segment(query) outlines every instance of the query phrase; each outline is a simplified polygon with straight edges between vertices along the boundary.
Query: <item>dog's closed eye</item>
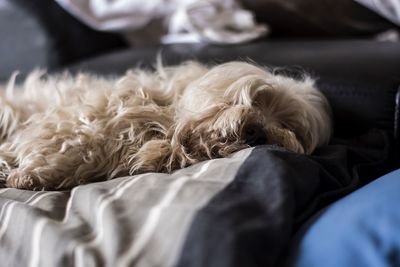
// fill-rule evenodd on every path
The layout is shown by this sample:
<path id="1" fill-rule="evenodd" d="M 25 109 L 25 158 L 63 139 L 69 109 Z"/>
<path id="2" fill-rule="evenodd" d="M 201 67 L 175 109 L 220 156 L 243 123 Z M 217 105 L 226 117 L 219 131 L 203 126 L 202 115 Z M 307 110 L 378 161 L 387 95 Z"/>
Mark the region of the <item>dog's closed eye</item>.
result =
<path id="1" fill-rule="evenodd" d="M 243 131 L 243 135 L 245 143 L 251 146 L 253 146 L 262 145 L 267 143 L 267 135 L 265 130 L 261 124 L 253 123 L 254 124 L 249 124 L 244 127 Z"/>

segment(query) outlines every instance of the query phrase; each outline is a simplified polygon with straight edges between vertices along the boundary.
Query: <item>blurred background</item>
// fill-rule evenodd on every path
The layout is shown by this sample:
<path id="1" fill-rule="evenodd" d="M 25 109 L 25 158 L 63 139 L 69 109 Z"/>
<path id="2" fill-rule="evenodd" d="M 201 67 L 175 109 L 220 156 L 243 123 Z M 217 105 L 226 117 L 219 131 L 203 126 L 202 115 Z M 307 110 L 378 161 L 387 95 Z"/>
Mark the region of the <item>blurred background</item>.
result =
<path id="1" fill-rule="evenodd" d="M 173 48 L 185 50 L 186 55 L 195 54 L 199 45 L 233 49 L 237 49 L 246 44 L 275 43 L 284 42 L 289 45 L 297 42 L 319 40 L 327 41 L 348 40 L 365 40 L 369 42 L 391 42 L 395 43 L 399 42 L 400 4 L 397 0 L 284 0 L 244 0 L 238 1 L 186 0 L 155 0 L 151 1 L 119 0 L 110 1 L 102 0 L 0 0 L 0 81 L 5 81 L 13 71 L 18 70 L 24 73 L 38 66 L 53 70 L 61 69 L 101 55 L 106 55 L 116 51 L 138 51 L 140 55 L 154 47 L 152 55 L 164 47 L 183 43 L 190 44 Z M 370 49 L 375 50 L 378 46 L 371 45 Z M 247 52 L 253 48 L 244 46 Z M 311 49 L 318 50 L 318 46 Z"/>

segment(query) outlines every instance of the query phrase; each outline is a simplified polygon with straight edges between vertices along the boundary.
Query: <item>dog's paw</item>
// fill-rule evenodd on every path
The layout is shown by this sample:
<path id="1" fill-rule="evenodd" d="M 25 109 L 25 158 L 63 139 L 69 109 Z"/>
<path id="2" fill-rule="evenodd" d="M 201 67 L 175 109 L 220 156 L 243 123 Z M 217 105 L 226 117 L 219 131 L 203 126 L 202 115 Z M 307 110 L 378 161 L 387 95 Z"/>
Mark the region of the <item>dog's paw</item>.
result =
<path id="1" fill-rule="evenodd" d="M 16 169 L 15 169 L 10 172 L 10 173 L 6 180 L 6 186 L 9 187 L 21 189 L 34 190 L 41 190 L 45 189 L 45 188 L 38 177 L 37 177 L 32 173 L 27 172 Z"/>

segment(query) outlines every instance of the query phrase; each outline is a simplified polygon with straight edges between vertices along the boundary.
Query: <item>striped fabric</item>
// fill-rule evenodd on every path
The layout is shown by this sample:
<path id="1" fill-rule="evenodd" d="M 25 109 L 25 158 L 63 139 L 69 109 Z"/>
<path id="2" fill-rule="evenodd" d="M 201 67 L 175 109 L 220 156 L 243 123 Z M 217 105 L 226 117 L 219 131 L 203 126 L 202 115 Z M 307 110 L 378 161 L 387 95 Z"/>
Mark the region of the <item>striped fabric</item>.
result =
<path id="1" fill-rule="evenodd" d="M 335 140 L 329 145 L 319 148 L 311 155 L 300 155 L 275 146 L 260 146 L 240 151 L 228 158 L 206 161 L 170 174 L 150 173 L 80 186 L 66 192 L 36 192 L 5 188 L 0 190 L 0 266 L 21 267 L 75 266 L 80 267 L 102 266 L 177 267 L 232 267 L 285 266 L 293 235 L 315 212 L 373 179 L 386 170 L 390 143 L 387 135 L 379 131 L 373 131 L 355 140 Z"/>
<path id="2" fill-rule="evenodd" d="M 238 170 L 253 149 L 246 149 L 235 154 L 230 158 L 219 159 L 208 161 L 177 171 L 171 175 L 150 173 L 135 176 L 118 178 L 113 180 L 76 187 L 70 192 L 36 192 L 5 188 L 0 190 L 0 266 L 27 266 L 31 267 L 62 266 L 176 266 L 189 228 L 197 211 L 201 209 L 233 180 Z"/>

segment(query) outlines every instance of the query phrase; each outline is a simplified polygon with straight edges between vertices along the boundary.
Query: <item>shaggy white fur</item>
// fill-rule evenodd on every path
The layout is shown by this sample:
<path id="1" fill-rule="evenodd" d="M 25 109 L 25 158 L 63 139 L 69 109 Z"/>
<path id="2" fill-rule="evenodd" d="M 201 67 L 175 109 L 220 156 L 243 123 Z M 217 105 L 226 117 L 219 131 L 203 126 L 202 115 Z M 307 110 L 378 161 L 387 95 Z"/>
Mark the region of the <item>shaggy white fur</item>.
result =
<path id="1" fill-rule="evenodd" d="M 307 77 L 297 80 L 274 74 L 266 69 L 242 62 L 230 62 L 210 68 L 195 62 L 188 62 L 174 67 L 159 67 L 155 73 L 136 69 L 119 78 L 110 79 L 84 74 L 73 76 L 67 74 L 47 77 L 44 72 L 36 71 L 30 74 L 20 89 L 14 84 L 15 76 L 11 78 L 5 90 L 0 90 L 0 179 L 6 180 L 6 186 L 29 189 L 56 189 L 69 188 L 80 184 L 113 178 L 117 176 L 147 172 L 169 172 L 203 160 L 227 156 L 233 152 L 251 146 L 262 144 L 276 144 L 298 153 L 310 153 L 319 145 L 327 143 L 331 135 L 330 109 L 325 98 L 314 86 L 314 81 Z"/>

